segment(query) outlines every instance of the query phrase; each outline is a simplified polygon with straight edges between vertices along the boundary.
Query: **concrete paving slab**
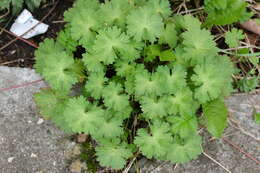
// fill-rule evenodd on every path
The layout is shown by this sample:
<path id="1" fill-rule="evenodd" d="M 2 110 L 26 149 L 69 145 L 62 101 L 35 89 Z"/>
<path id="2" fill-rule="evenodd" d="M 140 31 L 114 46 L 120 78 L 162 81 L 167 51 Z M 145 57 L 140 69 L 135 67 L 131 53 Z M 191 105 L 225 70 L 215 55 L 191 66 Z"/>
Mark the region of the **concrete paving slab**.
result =
<path id="1" fill-rule="evenodd" d="M 33 94 L 41 88 L 47 86 L 42 82 L 38 82 L 29 86 L 6 90 L 4 91 L 0 91 L 0 173 L 65 173 L 67 165 L 64 157 L 64 152 L 66 145 L 64 145 L 64 140 L 66 140 L 66 135 L 49 122 L 44 120 L 39 117 L 33 98 Z M 0 67 L 0 88 L 7 88 L 14 86 L 21 85 L 33 81 L 38 80 L 42 78 L 33 71 L 35 70 L 18 68 Z"/>
<path id="2" fill-rule="evenodd" d="M 42 81 L 32 84 L 27 87 L 20 87 L 2 91 L 1 88 L 8 88 L 41 79 L 41 77 L 35 74 L 34 70 L 17 68 L 0 67 L 0 173 L 64 173 L 68 172 L 68 165 L 65 160 L 69 157 L 65 154 L 72 141 L 67 140 L 68 136 L 58 129 L 51 123 L 40 118 L 33 99 L 33 94 L 41 88 L 46 86 Z M 260 126 L 254 122 L 252 115 L 255 109 L 260 112 L 260 95 L 249 95 L 243 94 L 229 97 L 226 102 L 229 108 L 231 124 L 226 130 L 224 135 L 226 139 L 237 145 L 241 149 L 254 157 L 255 159 L 260 160 L 260 150 L 259 146 L 260 136 Z M 259 172 L 260 168 L 259 164 L 245 156 L 235 148 L 223 140 L 210 140 L 210 135 L 204 131 L 204 151 L 232 173 L 255 173 Z M 224 173 L 228 172 L 204 155 L 201 155 L 198 159 L 186 164 L 176 166 L 167 162 L 153 161 L 142 159 L 139 163 L 142 173 Z"/>

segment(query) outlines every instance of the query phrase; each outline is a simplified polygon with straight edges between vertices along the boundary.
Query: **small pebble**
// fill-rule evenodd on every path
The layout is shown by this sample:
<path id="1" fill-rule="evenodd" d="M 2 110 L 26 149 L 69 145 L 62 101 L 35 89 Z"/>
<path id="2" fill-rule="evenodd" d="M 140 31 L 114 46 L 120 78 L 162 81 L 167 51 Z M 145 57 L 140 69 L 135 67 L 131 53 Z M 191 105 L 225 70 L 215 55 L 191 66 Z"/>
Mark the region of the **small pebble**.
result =
<path id="1" fill-rule="evenodd" d="M 9 159 L 8 157 L 8 162 L 11 163 L 12 163 L 12 162 L 14 159 L 14 157 L 10 157 Z"/>
<path id="2" fill-rule="evenodd" d="M 12 55 L 16 53 L 16 50 L 13 50 L 9 53 Z"/>
<path id="3" fill-rule="evenodd" d="M 76 144 L 75 142 L 69 142 L 67 145 L 68 150 L 69 149 L 73 148 Z"/>
<path id="4" fill-rule="evenodd" d="M 0 139 L 0 143 L 3 143 L 4 142 L 4 138 L 2 136 Z"/>
<path id="5" fill-rule="evenodd" d="M 37 155 L 33 153 L 31 153 L 31 158 L 37 158 Z"/>
<path id="6" fill-rule="evenodd" d="M 43 123 L 44 121 L 44 119 L 40 118 L 37 123 L 39 125 Z"/>
<path id="7" fill-rule="evenodd" d="M 70 166 L 70 171 L 73 173 L 81 173 L 81 171 L 83 167 L 82 162 L 79 160 L 77 160 L 73 162 L 72 163 Z"/>
<path id="8" fill-rule="evenodd" d="M 85 134 L 79 134 L 77 137 L 77 142 L 82 143 L 84 143 L 87 139 L 87 135 Z"/>
<path id="9" fill-rule="evenodd" d="M 81 154 L 81 147 L 78 145 L 76 145 L 73 149 L 73 155 L 76 156 L 77 156 Z"/>

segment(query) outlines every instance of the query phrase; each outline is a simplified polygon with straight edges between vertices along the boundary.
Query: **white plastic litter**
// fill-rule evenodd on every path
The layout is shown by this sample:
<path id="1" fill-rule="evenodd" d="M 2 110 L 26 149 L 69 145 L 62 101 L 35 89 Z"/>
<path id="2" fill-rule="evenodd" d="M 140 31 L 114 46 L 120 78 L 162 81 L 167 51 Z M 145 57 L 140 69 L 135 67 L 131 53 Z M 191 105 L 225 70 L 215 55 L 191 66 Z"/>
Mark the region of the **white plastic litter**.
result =
<path id="1" fill-rule="evenodd" d="M 46 24 L 42 23 L 38 24 L 39 22 L 40 21 L 36 20 L 28 10 L 24 9 L 20 15 L 17 18 L 13 24 L 10 29 L 11 32 L 18 36 L 22 36 L 22 38 L 27 39 L 28 39 L 37 35 L 45 33 L 48 29 L 49 26 Z M 33 27 L 36 25 L 37 25 L 34 29 Z M 30 30 L 27 34 L 26 32 L 29 30 Z M 25 35 L 22 34 L 26 33 Z M 33 29 L 31 29 L 32 27 Z"/>

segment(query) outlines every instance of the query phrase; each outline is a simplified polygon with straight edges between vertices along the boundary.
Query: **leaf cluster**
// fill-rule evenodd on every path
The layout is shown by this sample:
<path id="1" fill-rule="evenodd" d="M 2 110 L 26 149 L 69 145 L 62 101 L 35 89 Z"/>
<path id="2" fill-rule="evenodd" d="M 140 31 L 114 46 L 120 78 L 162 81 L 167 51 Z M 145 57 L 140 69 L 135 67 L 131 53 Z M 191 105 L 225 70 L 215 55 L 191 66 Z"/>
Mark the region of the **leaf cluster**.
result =
<path id="1" fill-rule="evenodd" d="M 197 131 L 199 123 L 197 112 L 201 105 L 205 113 L 205 122 L 213 136 L 219 137 L 226 125 L 226 114 L 223 97 L 229 95 L 231 88 L 231 76 L 233 67 L 228 57 L 219 55 L 219 51 L 210 32 L 202 28 L 199 20 L 189 15 L 183 16 L 178 16 L 171 14 L 170 3 L 166 0 L 113 0 L 100 3 L 95 0 L 78 0 L 71 9 L 65 13 L 66 28 L 58 36 L 57 40 L 47 39 L 42 43 L 36 53 L 36 71 L 42 75 L 49 84 L 52 89 L 42 91 L 34 96 L 41 113 L 47 118 L 51 119 L 62 128 L 72 132 L 89 134 L 97 142 L 96 151 L 97 159 L 102 166 L 109 166 L 115 169 L 122 169 L 125 165 L 127 160 L 138 150 L 146 157 L 170 161 L 174 163 L 183 163 L 196 158 L 202 151 L 201 145 L 202 141 Z M 71 95 L 71 91 L 77 83 L 84 86 L 78 96 Z M 84 47 L 86 51 L 81 58 L 75 56 L 75 51 L 78 46 Z"/>
<path id="2" fill-rule="evenodd" d="M 228 45 L 230 48 L 234 48 L 239 46 L 240 44 L 240 40 L 244 39 L 245 37 L 245 36 L 242 31 L 235 28 L 231 29 L 233 30 L 227 32 L 225 35 L 225 41 Z"/>
<path id="3" fill-rule="evenodd" d="M 0 3 L 0 10 L 9 9 L 7 10 L 12 9 L 12 13 L 15 15 L 16 14 L 22 9 L 23 5 L 25 5 L 32 11 L 36 8 L 38 8 L 39 7 L 41 3 L 45 2 L 47 0 L 1 0 Z"/>
<path id="4" fill-rule="evenodd" d="M 210 26 L 214 24 L 219 25 L 225 25 L 240 21 L 245 21 L 249 19 L 252 15 L 251 13 L 247 12 L 246 6 L 247 8 L 248 4 L 247 2 L 243 0 L 204 0 L 205 10 L 208 15 L 206 21 L 206 25 Z"/>

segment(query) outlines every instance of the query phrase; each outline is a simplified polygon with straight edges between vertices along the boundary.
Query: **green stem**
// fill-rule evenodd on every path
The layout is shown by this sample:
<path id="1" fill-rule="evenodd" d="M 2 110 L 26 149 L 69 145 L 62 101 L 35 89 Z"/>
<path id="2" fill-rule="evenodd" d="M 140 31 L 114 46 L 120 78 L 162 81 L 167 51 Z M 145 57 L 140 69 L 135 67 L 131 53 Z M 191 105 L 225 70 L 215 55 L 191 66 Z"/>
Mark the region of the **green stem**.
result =
<path id="1" fill-rule="evenodd" d="M 249 57 L 256 56 L 260 56 L 260 52 L 245 54 L 238 54 L 230 52 L 223 50 L 220 51 L 220 52 L 231 55 L 243 57 Z"/>

